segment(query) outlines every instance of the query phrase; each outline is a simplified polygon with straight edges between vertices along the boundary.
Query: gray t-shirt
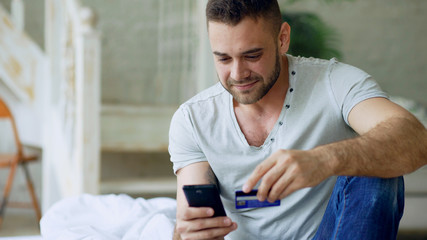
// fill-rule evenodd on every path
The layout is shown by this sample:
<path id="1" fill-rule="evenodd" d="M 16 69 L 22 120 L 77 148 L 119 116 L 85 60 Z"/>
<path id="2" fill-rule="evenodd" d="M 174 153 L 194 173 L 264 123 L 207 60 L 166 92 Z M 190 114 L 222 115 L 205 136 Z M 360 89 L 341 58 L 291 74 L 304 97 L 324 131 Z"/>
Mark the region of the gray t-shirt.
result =
<path id="1" fill-rule="evenodd" d="M 228 216 L 238 224 L 238 229 L 228 235 L 226 239 L 309 239 L 313 237 L 319 225 L 335 183 L 336 177 L 331 177 L 315 187 L 302 189 L 281 200 L 281 206 L 240 210 L 235 208 L 235 191 L 240 190 L 256 166 L 273 153 L 280 149 L 292 149 L 307 150 L 322 145 L 354 137 L 356 134 L 348 125 L 347 117 L 352 108 L 358 103 L 371 97 L 387 97 L 372 78 L 366 73 L 354 67 L 338 62 L 334 59 L 328 61 L 319 59 L 295 57 L 288 55 L 289 65 L 289 89 L 280 115 L 272 130 L 262 146 L 256 147 L 249 145 L 237 122 L 233 108 L 232 96 L 218 83 L 195 96 L 180 106 L 171 121 L 169 141 L 169 150 L 174 171 L 196 162 L 208 161 L 219 181 L 221 197 Z"/>

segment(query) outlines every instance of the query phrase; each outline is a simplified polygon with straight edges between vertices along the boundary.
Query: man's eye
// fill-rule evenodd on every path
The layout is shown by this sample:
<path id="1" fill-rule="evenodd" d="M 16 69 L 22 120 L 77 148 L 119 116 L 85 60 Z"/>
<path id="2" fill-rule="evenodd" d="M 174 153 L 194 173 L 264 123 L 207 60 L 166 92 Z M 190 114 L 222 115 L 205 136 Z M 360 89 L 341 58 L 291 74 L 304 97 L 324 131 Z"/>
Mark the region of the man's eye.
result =
<path id="1" fill-rule="evenodd" d="M 221 62 L 226 62 L 231 59 L 229 58 L 218 58 L 218 61 Z"/>
<path id="2" fill-rule="evenodd" d="M 258 55 L 250 55 L 246 56 L 247 59 L 252 60 L 256 60 L 260 58 L 261 54 L 256 54 Z"/>

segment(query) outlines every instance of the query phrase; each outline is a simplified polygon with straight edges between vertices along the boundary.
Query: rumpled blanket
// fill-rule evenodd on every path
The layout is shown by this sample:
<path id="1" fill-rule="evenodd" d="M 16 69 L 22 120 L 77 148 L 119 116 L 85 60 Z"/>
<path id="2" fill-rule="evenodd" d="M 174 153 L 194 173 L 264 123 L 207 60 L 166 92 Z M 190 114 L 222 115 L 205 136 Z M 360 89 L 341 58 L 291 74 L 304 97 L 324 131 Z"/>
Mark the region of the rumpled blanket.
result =
<path id="1" fill-rule="evenodd" d="M 176 207 L 176 200 L 171 198 L 155 198 L 147 200 L 142 198 L 132 198 L 127 195 L 93 195 L 85 194 L 79 196 L 65 199 L 53 205 L 46 213 L 41 220 L 40 224 L 42 238 L 48 240 L 137 240 L 154 239 L 159 240 L 165 239 L 171 240 L 175 223 Z"/>

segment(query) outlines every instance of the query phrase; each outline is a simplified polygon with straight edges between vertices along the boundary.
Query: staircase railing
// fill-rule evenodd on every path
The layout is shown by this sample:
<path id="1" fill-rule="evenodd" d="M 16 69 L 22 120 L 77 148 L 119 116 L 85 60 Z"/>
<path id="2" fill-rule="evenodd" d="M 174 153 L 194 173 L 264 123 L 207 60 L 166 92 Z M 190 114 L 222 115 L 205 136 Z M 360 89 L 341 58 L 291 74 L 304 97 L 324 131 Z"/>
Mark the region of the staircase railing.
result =
<path id="1" fill-rule="evenodd" d="M 99 193 L 99 165 L 100 135 L 99 131 L 100 99 L 100 37 L 94 28 L 95 22 L 95 14 L 90 9 L 82 7 L 78 0 L 59 1 L 55 0 L 46 0 L 46 53 L 50 60 L 50 80 L 47 101 L 47 110 L 49 118 L 44 122 L 49 126 L 45 132 L 46 141 L 44 146 L 45 158 L 43 164 L 43 209 L 45 210 L 55 202 L 65 197 L 85 193 Z"/>
<path id="2" fill-rule="evenodd" d="M 42 126 L 43 112 L 43 97 L 42 92 L 47 79 L 46 73 L 47 59 L 45 55 L 38 45 L 24 32 L 24 6 L 22 0 L 11 0 L 11 15 L 0 3 L 0 92 L 1 96 L 9 105 L 15 115 L 21 139 L 25 144 L 34 146 L 41 147 Z"/>

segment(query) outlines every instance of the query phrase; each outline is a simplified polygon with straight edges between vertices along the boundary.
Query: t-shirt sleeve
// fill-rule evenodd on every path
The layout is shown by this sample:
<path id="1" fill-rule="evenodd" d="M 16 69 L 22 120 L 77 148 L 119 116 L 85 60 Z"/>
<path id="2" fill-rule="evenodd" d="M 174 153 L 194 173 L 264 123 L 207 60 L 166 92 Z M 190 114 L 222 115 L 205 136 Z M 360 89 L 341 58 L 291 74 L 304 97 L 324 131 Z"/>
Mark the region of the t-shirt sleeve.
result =
<path id="1" fill-rule="evenodd" d="M 182 105 L 175 113 L 171 121 L 169 133 L 169 145 L 168 149 L 171 157 L 171 161 L 173 164 L 173 169 L 175 174 L 180 169 L 190 164 L 198 162 L 207 161 L 207 160 L 204 154 L 197 143 L 196 137 L 194 131 L 193 125 L 190 116 Z"/>
<path id="2" fill-rule="evenodd" d="M 359 103 L 370 98 L 381 97 L 388 98 L 387 94 L 383 92 L 377 82 L 367 73 L 355 67 L 342 63 L 336 62 L 332 64 L 329 77 L 332 91 L 337 104 L 340 109 L 345 122 L 349 125 L 348 116 L 351 110 Z"/>

